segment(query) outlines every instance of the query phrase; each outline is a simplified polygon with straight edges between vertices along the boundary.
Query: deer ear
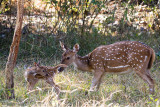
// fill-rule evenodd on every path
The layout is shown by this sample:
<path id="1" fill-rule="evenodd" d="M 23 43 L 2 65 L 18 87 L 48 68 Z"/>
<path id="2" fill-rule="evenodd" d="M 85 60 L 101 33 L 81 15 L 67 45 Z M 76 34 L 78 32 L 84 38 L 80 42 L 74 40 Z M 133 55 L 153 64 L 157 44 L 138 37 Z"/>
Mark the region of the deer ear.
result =
<path id="1" fill-rule="evenodd" d="M 64 68 L 68 67 L 68 66 L 64 64 L 60 64 L 55 67 L 57 72 L 60 72 L 64 70 Z"/>
<path id="2" fill-rule="evenodd" d="M 66 51 L 67 49 L 65 45 L 60 41 L 60 45 L 63 51 Z"/>
<path id="3" fill-rule="evenodd" d="M 39 74 L 35 73 L 36 74 L 33 74 L 35 78 L 43 78 L 43 76 Z"/>
<path id="4" fill-rule="evenodd" d="M 34 65 L 35 67 L 40 66 L 39 63 L 34 62 Z"/>
<path id="5" fill-rule="evenodd" d="M 34 62 L 34 66 L 37 66 L 37 64 L 38 63 Z"/>
<path id="6" fill-rule="evenodd" d="M 75 44 L 73 48 L 73 52 L 78 52 L 79 50 L 79 44 Z"/>

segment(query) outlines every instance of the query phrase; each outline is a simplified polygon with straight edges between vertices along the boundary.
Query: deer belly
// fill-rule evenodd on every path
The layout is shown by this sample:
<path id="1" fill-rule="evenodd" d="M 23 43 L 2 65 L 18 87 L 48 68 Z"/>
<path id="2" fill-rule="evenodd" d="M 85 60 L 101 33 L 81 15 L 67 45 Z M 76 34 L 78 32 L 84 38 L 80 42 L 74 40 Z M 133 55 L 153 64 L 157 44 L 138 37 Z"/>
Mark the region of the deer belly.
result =
<path id="1" fill-rule="evenodd" d="M 120 66 L 107 66 L 105 70 L 106 72 L 115 73 L 129 73 L 133 71 L 133 69 L 128 65 L 122 65 Z"/>

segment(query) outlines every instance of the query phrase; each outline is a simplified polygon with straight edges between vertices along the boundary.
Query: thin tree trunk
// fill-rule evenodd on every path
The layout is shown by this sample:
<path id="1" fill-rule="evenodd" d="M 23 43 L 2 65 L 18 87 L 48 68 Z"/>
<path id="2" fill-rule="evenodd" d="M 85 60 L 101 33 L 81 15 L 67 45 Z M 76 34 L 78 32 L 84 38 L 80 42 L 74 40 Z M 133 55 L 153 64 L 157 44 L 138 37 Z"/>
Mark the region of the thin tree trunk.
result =
<path id="1" fill-rule="evenodd" d="M 24 0 L 18 0 L 17 3 L 17 16 L 16 25 L 13 38 L 12 43 L 10 47 L 10 52 L 8 58 L 8 60 L 6 64 L 5 73 L 6 79 L 5 77 L 6 81 L 6 91 L 7 99 L 10 99 L 15 98 L 14 91 L 14 79 L 13 72 L 16 62 L 17 55 L 18 53 L 19 45 L 21 37 L 21 32 L 22 26 L 23 16 L 24 4 Z"/>

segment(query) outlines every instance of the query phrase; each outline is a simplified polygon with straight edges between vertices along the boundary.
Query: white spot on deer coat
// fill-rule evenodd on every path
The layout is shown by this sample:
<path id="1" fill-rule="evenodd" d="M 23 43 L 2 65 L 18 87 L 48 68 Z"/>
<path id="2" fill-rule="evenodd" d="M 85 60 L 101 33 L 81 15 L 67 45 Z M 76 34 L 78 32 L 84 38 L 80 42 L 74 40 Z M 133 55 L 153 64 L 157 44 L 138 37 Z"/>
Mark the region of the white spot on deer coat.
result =
<path id="1" fill-rule="evenodd" d="M 147 56 L 145 56 L 144 63 L 147 59 Z"/>
<path id="2" fill-rule="evenodd" d="M 107 66 L 108 68 L 113 69 L 117 69 L 129 67 L 131 65 L 125 65 L 123 66 L 117 66 L 113 67 Z"/>

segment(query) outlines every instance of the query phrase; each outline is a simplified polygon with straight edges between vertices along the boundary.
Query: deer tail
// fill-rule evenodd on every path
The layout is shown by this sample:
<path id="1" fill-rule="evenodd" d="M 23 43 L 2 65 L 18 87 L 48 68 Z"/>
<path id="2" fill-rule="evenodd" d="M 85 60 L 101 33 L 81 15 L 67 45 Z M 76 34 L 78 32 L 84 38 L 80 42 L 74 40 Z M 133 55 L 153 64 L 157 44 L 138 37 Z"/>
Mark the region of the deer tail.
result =
<path id="1" fill-rule="evenodd" d="M 150 60 L 148 65 L 148 69 L 151 69 L 152 66 L 154 61 L 155 61 L 155 52 L 151 47 L 151 55 Z"/>

